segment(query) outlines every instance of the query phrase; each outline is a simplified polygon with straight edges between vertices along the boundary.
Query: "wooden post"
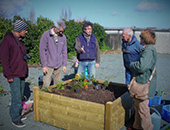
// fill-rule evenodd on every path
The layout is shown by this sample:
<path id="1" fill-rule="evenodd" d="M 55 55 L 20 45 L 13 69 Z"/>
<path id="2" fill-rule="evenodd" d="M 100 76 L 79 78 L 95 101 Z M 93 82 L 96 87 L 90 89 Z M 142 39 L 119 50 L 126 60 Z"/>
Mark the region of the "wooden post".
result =
<path id="1" fill-rule="evenodd" d="M 106 104 L 105 117 L 105 130 L 111 130 L 111 126 L 112 122 L 111 118 L 112 114 L 112 102 L 107 102 Z"/>
<path id="2" fill-rule="evenodd" d="M 39 121 L 39 116 L 38 107 L 39 97 L 38 93 L 39 95 L 38 90 L 39 92 L 39 87 L 35 86 L 34 88 L 33 86 L 33 94 L 34 106 L 33 104 L 34 108 L 34 119 L 35 121 Z"/>

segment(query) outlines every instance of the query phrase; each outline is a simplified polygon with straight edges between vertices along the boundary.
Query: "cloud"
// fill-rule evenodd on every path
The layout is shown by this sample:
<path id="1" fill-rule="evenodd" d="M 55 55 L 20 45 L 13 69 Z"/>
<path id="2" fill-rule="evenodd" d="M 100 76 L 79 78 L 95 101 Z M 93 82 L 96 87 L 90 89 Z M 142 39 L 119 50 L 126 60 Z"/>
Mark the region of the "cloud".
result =
<path id="1" fill-rule="evenodd" d="M 116 16 L 120 14 L 116 11 L 114 11 L 113 13 L 112 11 L 112 16 Z"/>
<path id="2" fill-rule="evenodd" d="M 104 14 L 105 13 L 101 10 L 96 10 L 96 13 Z"/>
<path id="3" fill-rule="evenodd" d="M 136 11 L 141 12 L 156 11 L 160 11 L 168 7 L 166 6 L 168 5 L 162 4 L 160 4 L 156 2 L 155 2 L 141 1 L 143 2 L 139 3 L 135 9 Z"/>
<path id="4" fill-rule="evenodd" d="M 27 6 L 31 4 L 28 0 L 0 0 L 0 11 L 6 14 L 3 15 L 7 15 L 9 17 L 15 15 L 20 12 L 24 10 Z"/>

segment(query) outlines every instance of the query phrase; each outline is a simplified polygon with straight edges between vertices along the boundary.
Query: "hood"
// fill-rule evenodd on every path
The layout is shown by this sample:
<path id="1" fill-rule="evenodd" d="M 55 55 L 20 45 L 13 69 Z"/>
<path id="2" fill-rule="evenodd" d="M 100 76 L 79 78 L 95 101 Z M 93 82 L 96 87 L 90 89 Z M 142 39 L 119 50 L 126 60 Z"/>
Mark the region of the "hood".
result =
<path id="1" fill-rule="evenodd" d="M 129 44 L 133 44 L 137 42 L 135 41 L 138 41 L 136 37 L 134 36 L 133 35 L 131 42 L 130 40 Z"/>
<path id="2" fill-rule="evenodd" d="M 11 33 L 13 32 L 8 32 L 4 35 L 7 36 L 13 37 L 15 36 Z"/>

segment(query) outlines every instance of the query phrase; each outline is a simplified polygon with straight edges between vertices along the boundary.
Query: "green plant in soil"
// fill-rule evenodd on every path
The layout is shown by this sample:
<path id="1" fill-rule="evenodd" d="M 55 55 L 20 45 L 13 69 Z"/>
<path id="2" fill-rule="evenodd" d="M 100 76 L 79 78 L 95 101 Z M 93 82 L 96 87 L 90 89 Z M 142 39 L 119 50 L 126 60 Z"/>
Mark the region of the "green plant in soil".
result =
<path id="1" fill-rule="evenodd" d="M 79 81 L 81 82 L 75 82 L 72 86 L 72 90 L 75 90 L 84 88 L 84 86 L 83 82 Z"/>
<path id="2" fill-rule="evenodd" d="M 83 81 L 87 78 L 86 77 L 84 73 L 82 73 L 80 77 L 80 80 Z"/>
<path id="3" fill-rule="evenodd" d="M 84 88 L 86 85 L 90 85 L 90 82 L 89 82 L 85 80 L 84 79 L 83 84 Z"/>
<path id="4" fill-rule="evenodd" d="M 106 79 L 106 82 L 105 80 L 103 84 L 106 88 L 107 87 L 109 83 Z"/>
<path id="5" fill-rule="evenodd" d="M 58 82 L 56 85 L 57 89 L 65 90 L 64 89 L 63 83 L 65 82 Z"/>
<path id="6" fill-rule="evenodd" d="M 0 87 L 0 93 L 3 93 L 4 92 L 4 88 Z"/>
<path id="7" fill-rule="evenodd" d="M 159 90 L 158 91 L 155 95 L 156 96 L 161 96 L 166 95 L 168 94 L 163 91 Z"/>
<path id="8" fill-rule="evenodd" d="M 98 81 L 94 78 L 94 75 L 91 76 L 91 80 L 93 83 L 96 82 Z"/>
<path id="9" fill-rule="evenodd" d="M 80 80 L 80 77 L 76 77 L 72 79 L 73 83 L 75 80 L 75 82 Z"/>
<path id="10" fill-rule="evenodd" d="M 51 89 L 50 89 L 47 87 L 42 86 L 41 90 L 43 91 L 52 92 Z"/>
<path id="11" fill-rule="evenodd" d="M 72 79 L 72 81 L 68 84 L 67 85 L 67 86 L 71 86 L 71 90 L 79 90 L 83 88 L 86 88 L 88 84 L 89 85 L 95 86 L 99 83 L 98 82 L 94 77 L 93 75 L 91 78 L 86 79 L 86 76 L 82 73 L 83 74 L 79 77 L 76 77 Z M 106 81 L 102 84 L 106 85 L 104 86 L 107 87 L 109 83 L 110 82 Z M 60 86 L 57 87 L 60 88 Z"/>
<path id="12" fill-rule="evenodd" d="M 89 74 L 85 77 L 88 77 L 88 79 L 92 79 L 91 78 Z"/>

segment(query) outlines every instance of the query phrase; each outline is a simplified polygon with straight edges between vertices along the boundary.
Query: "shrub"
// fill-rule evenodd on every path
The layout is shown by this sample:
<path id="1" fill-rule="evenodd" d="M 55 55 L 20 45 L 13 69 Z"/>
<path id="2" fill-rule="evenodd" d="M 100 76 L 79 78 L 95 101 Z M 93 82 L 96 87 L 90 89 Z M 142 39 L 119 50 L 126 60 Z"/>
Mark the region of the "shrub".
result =
<path id="1" fill-rule="evenodd" d="M 48 30 L 54 25 L 53 21 L 50 20 L 46 18 L 41 17 L 41 16 L 37 18 L 37 22 L 34 24 L 31 23 L 31 21 L 27 20 L 26 19 L 16 15 L 16 16 L 13 17 L 13 20 L 10 19 L 0 18 L 0 43 L 7 31 L 11 31 L 13 28 L 12 23 L 14 23 L 16 19 L 20 19 L 24 21 L 28 24 L 28 33 L 26 34 L 25 41 L 24 41 L 28 52 L 32 57 L 32 59 L 28 60 L 28 63 L 31 64 L 38 64 L 40 63 L 39 48 L 40 39 L 43 33 Z M 73 20 L 69 20 L 71 21 L 65 21 L 66 23 L 66 28 L 64 31 L 64 33 L 67 39 L 68 57 L 72 57 L 72 56 L 76 55 L 75 47 L 75 41 L 77 36 L 82 33 L 81 25 L 86 21 L 80 22 L 76 22 Z M 103 50 L 108 49 L 105 44 L 105 39 L 106 35 L 105 31 L 103 27 L 96 23 L 94 23 L 93 34 L 96 35 L 100 48 L 100 50 Z M 1 71 L 1 67 L 0 65 L 0 69 Z"/>
<path id="2" fill-rule="evenodd" d="M 96 23 L 94 25 L 93 32 L 92 32 L 97 38 L 100 48 L 100 49 L 104 49 L 102 48 L 105 47 L 105 42 L 106 34 L 104 28 L 100 25 Z"/>
<path id="3" fill-rule="evenodd" d="M 65 21 L 66 23 L 66 30 L 65 28 L 64 33 L 67 39 L 67 43 L 68 57 L 73 57 L 71 56 L 76 55 L 75 49 L 74 45 L 75 47 L 75 41 L 77 36 L 81 33 L 82 33 L 82 31 L 81 27 L 82 23 L 78 23 L 73 20 L 68 21 L 70 22 Z"/>

